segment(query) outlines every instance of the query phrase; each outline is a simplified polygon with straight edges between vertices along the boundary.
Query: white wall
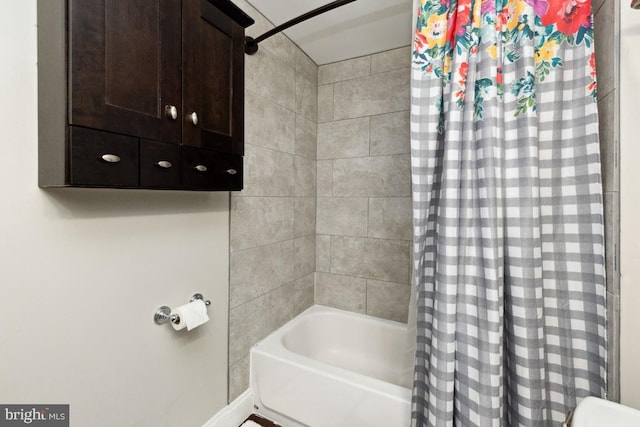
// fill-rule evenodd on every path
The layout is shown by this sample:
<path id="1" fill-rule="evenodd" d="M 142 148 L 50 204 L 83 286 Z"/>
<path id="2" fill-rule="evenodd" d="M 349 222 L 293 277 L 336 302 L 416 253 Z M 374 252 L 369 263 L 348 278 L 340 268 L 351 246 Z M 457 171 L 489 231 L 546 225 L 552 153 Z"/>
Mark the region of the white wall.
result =
<path id="1" fill-rule="evenodd" d="M 80 189 L 40 190 L 37 185 L 37 103 L 36 0 L 1 0 L 0 5 L 0 51 L 3 55 L 0 70 L 0 285 L 0 403 L 70 403 L 72 426 L 199 426 L 226 404 L 227 382 L 228 253 L 228 193 L 194 193 Z M 199 291 L 212 300 L 211 322 L 189 333 L 173 331 L 169 325 L 156 326 L 151 317 L 157 305 L 181 306 L 192 293 Z"/>
<path id="2" fill-rule="evenodd" d="M 621 169 L 621 291 L 621 402 L 640 409 L 640 312 L 637 308 L 640 304 L 640 220 L 640 190 L 638 168 L 640 160 L 640 138 L 638 114 L 638 103 L 640 99 L 640 12 L 629 9 L 628 2 L 623 2 L 621 18 L 621 142 L 620 147 Z"/>

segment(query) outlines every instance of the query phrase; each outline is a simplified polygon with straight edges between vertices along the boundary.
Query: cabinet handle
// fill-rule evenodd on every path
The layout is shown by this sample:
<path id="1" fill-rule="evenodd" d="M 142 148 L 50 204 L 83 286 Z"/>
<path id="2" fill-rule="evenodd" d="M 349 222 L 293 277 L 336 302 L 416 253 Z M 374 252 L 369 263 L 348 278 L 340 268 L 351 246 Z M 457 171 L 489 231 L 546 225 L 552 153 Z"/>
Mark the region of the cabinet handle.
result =
<path id="1" fill-rule="evenodd" d="M 167 169 L 172 167 L 172 163 L 168 161 L 159 161 L 155 164 L 158 166 L 162 168 Z"/>
<path id="2" fill-rule="evenodd" d="M 209 169 L 206 166 L 202 165 L 198 165 L 193 168 L 200 172 L 205 172 Z"/>
<path id="3" fill-rule="evenodd" d="M 178 117 L 178 111 L 176 107 L 172 105 L 166 105 L 165 108 L 165 115 L 168 119 L 172 120 L 176 120 Z"/>
<path id="4" fill-rule="evenodd" d="M 119 156 L 112 154 L 105 154 L 101 156 L 101 158 L 102 160 L 108 163 L 116 163 L 120 162 L 121 158 Z"/>
<path id="5" fill-rule="evenodd" d="M 199 122 L 197 113 L 196 112 L 192 112 L 192 113 L 188 115 L 188 120 L 193 124 L 191 125 L 197 126 L 198 122 Z"/>
<path id="6" fill-rule="evenodd" d="M 230 175 L 236 175 L 238 173 L 237 170 L 232 168 L 233 169 L 230 169 L 226 170 L 226 173 Z"/>

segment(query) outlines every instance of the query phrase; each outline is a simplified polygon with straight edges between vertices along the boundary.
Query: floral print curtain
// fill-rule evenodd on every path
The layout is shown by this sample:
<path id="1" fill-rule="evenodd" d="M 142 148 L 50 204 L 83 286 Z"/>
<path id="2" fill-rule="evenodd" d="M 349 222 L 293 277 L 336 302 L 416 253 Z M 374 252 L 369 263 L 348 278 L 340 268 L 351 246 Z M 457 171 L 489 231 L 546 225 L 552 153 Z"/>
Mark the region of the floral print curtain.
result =
<path id="1" fill-rule="evenodd" d="M 414 233 L 414 276 L 417 293 L 417 343 L 413 395 L 413 426 L 557 426 L 585 395 L 605 396 L 606 348 L 606 317 L 603 221 L 591 0 L 420 0 L 413 50 L 411 126 Z"/>

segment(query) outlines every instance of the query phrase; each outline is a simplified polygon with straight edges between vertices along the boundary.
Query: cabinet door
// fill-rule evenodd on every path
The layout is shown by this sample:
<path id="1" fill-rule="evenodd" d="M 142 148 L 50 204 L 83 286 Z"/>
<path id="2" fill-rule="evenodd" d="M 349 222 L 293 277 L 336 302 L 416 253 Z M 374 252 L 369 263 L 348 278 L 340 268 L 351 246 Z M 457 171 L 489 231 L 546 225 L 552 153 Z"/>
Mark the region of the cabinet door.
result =
<path id="1" fill-rule="evenodd" d="M 209 0 L 184 0 L 183 5 L 183 101 L 184 111 L 183 144 L 239 155 L 243 155 L 244 95 L 243 87 L 244 71 L 244 28 L 220 10 Z"/>
<path id="2" fill-rule="evenodd" d="M 69 67 L 70 91 L 69 124 L 121 133 L 137 137 L 176 143 L 180 143 L 181 131 L 181 0 L 69 0 Z M 165 106 L 175 106 L 175 120 L 171 116 L 172 109 Z"/>

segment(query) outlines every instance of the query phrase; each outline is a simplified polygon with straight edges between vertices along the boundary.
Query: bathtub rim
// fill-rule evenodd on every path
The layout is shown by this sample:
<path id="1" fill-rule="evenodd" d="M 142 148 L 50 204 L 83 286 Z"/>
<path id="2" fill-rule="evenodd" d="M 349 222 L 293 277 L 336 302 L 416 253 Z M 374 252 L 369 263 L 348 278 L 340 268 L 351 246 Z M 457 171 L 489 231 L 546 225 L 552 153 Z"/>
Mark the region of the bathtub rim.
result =
<path id="1" fill-rule="evenodd" d="M 373 377 L 317 360 L 290 350 L 284 345 L 283 340 L 284 335 L 300 323 L 302 319 L 311 315 L 331 313 L 362 320 L 373 323 L 405 329 L 407 328 L 407 324 L 391 320 L 383 319 L 364 314 L 352 312 L 322 305 L 314 304 L 256 344 L 250 350 L 250 366 L 253 366 L 254 353 L 284 363 L 288 363 L 300 369 L 329 377 L 342 383 L 357 387 L 363 387 L 372 392 L 383 395 L 389 398 L 403 402 L 407 401 L 411 402 L 411 389 Z M 250 382 L 256 396 L 260 392 L 254 388 L 254 373 L 250 367 Z"/>

